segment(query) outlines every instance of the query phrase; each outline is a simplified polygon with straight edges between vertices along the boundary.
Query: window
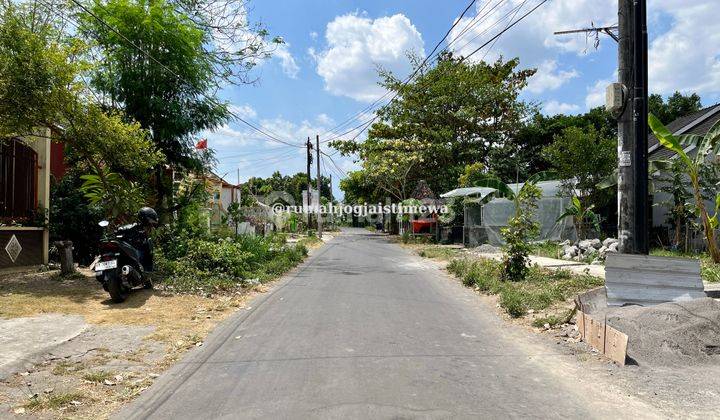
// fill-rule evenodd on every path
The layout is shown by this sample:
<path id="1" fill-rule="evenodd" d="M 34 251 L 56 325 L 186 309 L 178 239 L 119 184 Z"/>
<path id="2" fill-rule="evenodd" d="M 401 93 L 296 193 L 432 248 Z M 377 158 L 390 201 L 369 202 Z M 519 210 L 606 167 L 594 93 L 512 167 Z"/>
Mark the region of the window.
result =
<path id="1" fill-rule="evenodd" d="M 0 143 L 0 219 L 23 219 L 32 218 L 37 208 L 37 180 L 38 176 L 37 153 L 31 148 L 18 139 L 7 139 Z"/>

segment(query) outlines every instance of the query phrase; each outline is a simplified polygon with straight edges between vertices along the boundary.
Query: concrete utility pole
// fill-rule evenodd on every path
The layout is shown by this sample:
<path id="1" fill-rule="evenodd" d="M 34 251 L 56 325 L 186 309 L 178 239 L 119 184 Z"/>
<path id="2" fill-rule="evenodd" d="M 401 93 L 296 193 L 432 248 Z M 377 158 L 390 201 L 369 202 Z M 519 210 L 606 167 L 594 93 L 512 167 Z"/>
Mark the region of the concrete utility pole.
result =
<path id="1" fill-rule="evenodd" d="M 580 33 L 595 33 L 597 47 L 600 33 L 607 34 L 618 42 L 618 82 L 609 86 L 606 95 L 607 103 L 606 108 L 612 111 L 618 120 L 618 226 L 619 252 L 631 254 L 649 254 L 649 231 L 650 221 L 648 193 L 648 166 L 647 147 L 648 125 L 647 121 L 648 109 L 647 101 L 648 97 L 646 0 L 618 0 L 618 25 L 558 31 L 556 35 Z M 617 36 L 613 31 L 618 30 Z"/>
<path id="2" fill-rule="evenodd" d="M 309 136 L 306 144 L 307 154 L 307 193 L 306 197 L 307 211 L 307 217 L 308 229 L 312 228 L 311 227 L 311 214 L 310 210 L 311 202 L 311 174 L 312 152 L 313 147 Z"/>
<path id="3" fill-rule="evenodd" d="M 318 195 L 318 204 L 317 221 L 318 237 L 322 239 L 322 224 L 321 201 L 321 182 L 320 159 L 320 148 L 319 135 L 316 135 L 316 172 L 317 176 L 316 180 Z"/>
<path id="4" fill-rule="evenodd" d="M 634 165 L 635 173 L 635 228 L 634 252 L 640 254 L 649 254 L 649 229 L 650 221 L 648 187 L 648 87 L 648 46 L 646 8 L 647 0 L 633 0 L 634 23 L 633 34 L 634 41 L 633 58 L 634 96 L 633 116 L 635 135 L 634 156 L 636 164 Z"/>
<path id="5" fill-rule="evenodd" d="M 619 66 L 618 71 L 619 82 L 622 87 L 622 110 L 618 120 L 618 226 L 619 252 L 629 254 L 647 254 L 649 250 L 649 235 L 648 222 L 649 218 L 648 185 L 647 138 L 648 134 L 647 117 L 647 47 L 646 6 L 644 0 L 619 0 L 618 7 L 619 46 L 618 55 Z"/>

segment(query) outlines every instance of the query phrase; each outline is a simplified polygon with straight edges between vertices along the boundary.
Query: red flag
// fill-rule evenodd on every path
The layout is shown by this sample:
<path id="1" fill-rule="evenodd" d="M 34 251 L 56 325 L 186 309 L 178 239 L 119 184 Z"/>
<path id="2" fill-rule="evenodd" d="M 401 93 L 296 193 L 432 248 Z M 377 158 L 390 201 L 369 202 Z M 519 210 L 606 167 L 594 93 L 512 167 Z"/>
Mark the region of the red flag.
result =
<path id="1" fill-rule="evenodd" d="M 207 139 L 200 139 L 197 143 L 195 147 L 196 149 L 200 150 L 207 149 Z"/>

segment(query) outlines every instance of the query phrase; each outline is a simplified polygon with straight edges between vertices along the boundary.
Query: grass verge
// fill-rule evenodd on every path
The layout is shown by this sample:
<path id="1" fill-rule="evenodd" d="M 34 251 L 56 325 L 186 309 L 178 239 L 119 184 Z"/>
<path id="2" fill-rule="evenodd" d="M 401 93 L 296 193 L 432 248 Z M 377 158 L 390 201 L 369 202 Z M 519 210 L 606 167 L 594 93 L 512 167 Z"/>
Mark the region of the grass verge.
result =
<path id="1" fill-rule="evenodd" d="M 720 264 L 715 264 L 707 253 L 686 253 L 678 251 L 674 251 L 658 248 L 651 250 L 650 255 L 680 258 L 695 259 L 700 261 L 701 269 L 701 276 L 704 281 L 715 283 L 720 282 Z"/>
<path id="2" fill-rule="evenodd" d="M 530 310 L 541 311 L 566 300 L 580 292 L 604 284 L 602 279 L 587 275 L 578 275 L 566 270 L 551 270 L 533 266 L 525 280 L 516 282 L 504 281 L 500 279 L 500 263 L 492 260 L 480 259 L 475 260 L 467 259 L 453 259 L 447 266 L 448 271 L 460 278 L 464 285 L 475 288 L 480 291 L 492 295 L 499 295 L 499 304 L 510 316 L 515 318 L 525 316 Z"/>
<path id="3" fill-rule="evenodd" d="M 560 259 L 562 255 L 562 248 L 557 242 L 549 241 L 539 242 L 532 245 L 532 255 L 540 256 L 549 258 Z"/>

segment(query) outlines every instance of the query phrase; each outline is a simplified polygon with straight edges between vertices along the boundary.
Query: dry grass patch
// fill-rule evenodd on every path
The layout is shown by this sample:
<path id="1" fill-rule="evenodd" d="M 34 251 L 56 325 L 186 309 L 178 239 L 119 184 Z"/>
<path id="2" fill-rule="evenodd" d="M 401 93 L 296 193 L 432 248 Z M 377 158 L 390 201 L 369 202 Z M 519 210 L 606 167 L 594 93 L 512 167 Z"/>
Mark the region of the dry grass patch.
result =
<path id="1" fill-rule="evenodd" d="M 95 349 L 82 357 L 41 363 L 35 366 L 30 376 L 15 375 L 13 379 L 0 386 L 0 405 L 25 412 L 39 418 L 106 418 L 125 403 L 133 399 L 152 384 L 157 375 L 169 367 L 189 349 L 202 342 L 211 330 L 258 293 L 268 290 L 270 286 L 264 285 L 227 295 L 207 296 L 173 294 L 162 290 L 135 290 L 123 304 L 113 304 L 89 271 L 83 271 L 84 275 L 61 278 L 54 272 L 38 272 L 0 275 L 0 317 L 13 318 L 49 313 L 81 315 L 91 324 L 116 328 L 120 326 L 153 327 L 152 332 L 143 338 L 148 345 L 111 351 L 103 348 Z M 38 395 L 28 399 L 26 382 L 32 382 Z M 42 393 L 51 383 L 59 385 L 53 393 Z M 24 396 L 17 396 L 10 389 L 20 390 Z M 147 348 L 155 348 L 151 355 Z"/>
<path id="2" fill-rule="evenodd" d="M 147 338 L 170 343 L 175 342 L 178 336 L 193 335 L 206 335 L 217 323 L 225 318 L 237 308 L 243 307 L 245 303 L 254 293 L 238 293 L 231 295 L 212 297 L 174 294 L 160 290 L 138 290 L 133 292 L 126 301 L 120 304 L 112 303 L 97 281 L 91 275 L 58 280 L 50 273 L 32 273 L 0 276 L 0 317 L 11 318 L 30 316 L 46 313 L 55 313 L 81 315 L 91 324 L 104 325 L 125 325 L 154 326 L 156 331 Z"/>

